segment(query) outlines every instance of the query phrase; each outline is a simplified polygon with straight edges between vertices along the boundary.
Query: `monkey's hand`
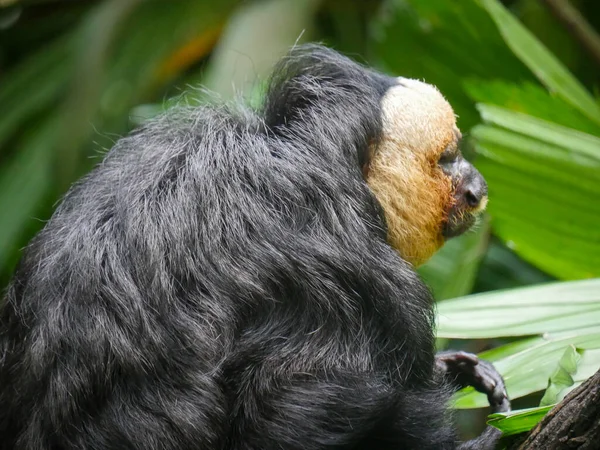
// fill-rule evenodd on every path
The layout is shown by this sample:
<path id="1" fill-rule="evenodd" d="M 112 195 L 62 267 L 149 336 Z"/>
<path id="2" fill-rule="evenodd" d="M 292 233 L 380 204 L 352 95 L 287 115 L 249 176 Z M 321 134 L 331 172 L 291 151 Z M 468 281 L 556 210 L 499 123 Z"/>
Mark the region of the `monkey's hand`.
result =
<path id="1" fill-rule="evenodd" d="M 436 368 L 443 376 L 445 380 L 458 389 L 461 389 L 467 386 L 472 386 L 478 391 L 487 395 L 489 403 L 494 413 L 510 411 L 510 402 L 508 398 L 503 378 L 491 363 L 480 359 L 474 354 L 458 351 L 439 352 L 436 356 Z"/>

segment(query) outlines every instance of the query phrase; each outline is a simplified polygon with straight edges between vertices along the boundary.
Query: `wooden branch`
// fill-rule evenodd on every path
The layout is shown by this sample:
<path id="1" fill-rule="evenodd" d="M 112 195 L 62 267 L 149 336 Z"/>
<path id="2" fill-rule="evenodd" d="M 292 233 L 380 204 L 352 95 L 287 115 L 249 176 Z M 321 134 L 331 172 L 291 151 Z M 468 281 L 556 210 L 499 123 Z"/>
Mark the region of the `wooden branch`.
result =
<path id="1" fill-rule="evenodd" d="M 568 0 L 540 0 L 546 5 L 549 10 L 563 25 L 573 37 L 577 40 L 593 59 L 596 64 L 600 65 L 600 37 L 594 29 L 586 20 L 577 9 L 570 4 Z"/>
<path id="2" fill-rule="evenodd" d="M 600 446 L 600 369 L 596 374 L 566 396 L 563 401 L 551 410 L 547 415 L 529 434 L 525 440 L 514 444 L 508 448 L 514 450 L 598 450 Z"/>

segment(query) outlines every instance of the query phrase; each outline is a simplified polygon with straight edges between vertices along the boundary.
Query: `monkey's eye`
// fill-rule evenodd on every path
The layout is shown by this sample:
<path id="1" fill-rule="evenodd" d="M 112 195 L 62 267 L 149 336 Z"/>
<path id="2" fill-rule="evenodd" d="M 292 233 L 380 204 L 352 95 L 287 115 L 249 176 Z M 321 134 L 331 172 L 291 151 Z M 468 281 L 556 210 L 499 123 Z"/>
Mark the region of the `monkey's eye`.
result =
<path id="1" fill-rule="evenodd" d="M 448 146 L 440 155 L 438 162 L 438 164 L 447 164 L 452 162 L 457 158 L 458 154 L 458 153 L 457 149 L 452 146 Z"/>

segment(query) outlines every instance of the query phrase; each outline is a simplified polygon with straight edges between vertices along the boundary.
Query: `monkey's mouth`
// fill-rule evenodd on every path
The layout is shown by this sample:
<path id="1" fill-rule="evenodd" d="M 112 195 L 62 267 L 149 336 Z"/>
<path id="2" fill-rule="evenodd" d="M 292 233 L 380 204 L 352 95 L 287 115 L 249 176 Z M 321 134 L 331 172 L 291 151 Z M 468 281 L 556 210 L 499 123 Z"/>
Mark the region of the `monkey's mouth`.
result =
<path id="1" fill-rule="evenodd" d="M 470 211 L 460 210 L 457 208 L 453 207 L 450 212 L 447 219 L 442 228 L 442 235 L 447 239 L 459 236 L 471 228 L 476 222 L 479 214 Z"/>
<path id="2" fill-rule="evenodd" d="M 443 225 L 442 230 L 443 237 L 447 239 L 459 236 L 470 229 L 477 221 L 486 208 L 488 199 L 486 194 L 476 204 L 470 205 L 463 201 L 459 201 L 451 207 L 446 220 Z"/>

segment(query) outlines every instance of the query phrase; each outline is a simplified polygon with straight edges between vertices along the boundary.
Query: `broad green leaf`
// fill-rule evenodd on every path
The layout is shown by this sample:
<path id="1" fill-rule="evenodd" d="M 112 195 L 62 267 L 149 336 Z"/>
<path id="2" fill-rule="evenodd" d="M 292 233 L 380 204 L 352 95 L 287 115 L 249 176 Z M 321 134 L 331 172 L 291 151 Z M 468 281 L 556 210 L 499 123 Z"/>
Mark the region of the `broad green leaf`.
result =
<path id="1" fill-rule="evenodd" d="M 550 377 L 555 370 L 566 349 L 571 345 L 584 355 L 573 377 L 575 382 L 580 383 L 596 372 L 600 367 L 600 328 L 597 321 L 595 326 L 566 332 L 547 334 L 542 337 L 526 339 L 502 346 L 480 354 L 481 358 L 493 362 L 498 371 L 503 375 L 506 385 L 509 398 L 514 399 L 546 389 Z M 455 395 L 455 407 L 460 408 L 476 408 L 488 406 L 487 398 L 482 394 L 475 391 L 471 388 L 466 388 Z"/>
<path id="2" fill-rule="evenodd" d="M 490 201 L 488 210 L 492 217 L 493 231 L 506 242 L 510 248 L 526 260 L 558 278 L 567 279 L 589 278 L 600 275 L 600 205 L 597 200 L 600 193 L 599 170 L 589 166 L 577 165 L 578 170 L 566 159 L 538 157 L 519 151 L 514 147 L 501 146 L 483 141 L 477 147 L 482 157 L 477 159 L 477 166 L 488 182 Z M 550 149 L 540 144 L 539 148 Z M 495 131 L 490 129 L 489 136 Z"/>
<path id="3" fill-rule="evenodd" d="M 438 323 L 437 336 L 445 338 L 488 338 L 502 336 L 519 336 L 573 330 L 600 324 L 600 278 L 582 281 L 549 283 L 544 285 L 477 294 L 444 301 L 438 304 Z"/>
<path id="4" fill-rule="evenodd" d="M 574 182 L 580 174 L 594 182 L 588 189 L 592 192 L 596 192 L 596 180 L 600 179 L 600 175 L 597 170 L 600 165 L 598 161 L 592 153 L 588 155 L 585 150 L 579 151 L 559 146 L 554 143 L 550 143 L 510 130 L 488 125 L 478 125 L 472 131 L 472 135 L 477 141 L 476 147 L 483 156 L 494 159 L 501 166 L 514 167 L 520 170 L 527 170 L 533 173 L 539 169 L 543 171 L 542 175 L 552 179 L 557 178 L 561 181 Z M 479 164 L 479 157 L 475 163 Z M 564 170 L 566 166 L 569 170 Z"/>
<path id="5" fill-rule="evenodd" d="M 589 134 L 578 131 L 527 115 L 496 106 L 481 104 L 477 104 L 483 121 L 497 125 L 553 145 L 567 149 L 571 152 L 579 155 L 586 156 L 600 164 L 600 138 Z"/>
<path id="6" fill-rule="evenodd" d="M 488 424 L 502 431 L 504 436 L 507 436 L 527 432 L 537 425 L 546 415 L 551 410 L 554 405 L 541 407 L 518 410 L 507 413 L 497 413 L 489 416 Z"/>
<path id="7" fill-rule="evenodd" d="M 470 98 L 479 104 L 494 105 L 550 122 L 564 127 L 600 137 L 600 124 L 590 119 L 563 99 L 548 92 L 544 87 L 532 82 L 516 83 L 499 80 L 487 80 L 469 79 L 463 82 L 464 87 Z"/>
<path id="8" fill-rule="evenodd" d="M 436 300 L 441 300 L 465 295 L 471 292 L 480 262 L 486 250 L 489 236 L 489 225 L 486 219 L 477 229 L 458 238 L 448 241 L 441 250 L 436 253 L 425 265 L 419 267 L 418 272 L 431 290 Z"/>
<path id="9" fill-rule="evenodd" d="M 479 156 L 475 163 L 488 182 L 490 202 L 488 209 L 492 217 L 492 228 L 517 254 L 550 274 L 562 279 L 588 278 L 600 275 L 600 204 L 597 200 L 600 196 L 600 138 L 532 117 L 489 105 L 480 105 L 483 117 L 494 125 L 481 125 L 472 130 Z"/>
<path id="10" fill-rule="evenodd" d="M 513 213 L 514 219 L 527 218 L 549 230 L 555 230 L 563 234 L 562 239 L 580 241 L 584 244 L 594 245 L 600 235 L 600 231 L 594 227 L 598 224 L 599 206 L 593 201 L 594 195 L 592 188 L 586 189 L 593 181 L 587 179 L 583 170 L 581 176 L 581 185 L 577 186 L 565 180 L 556 180 L 554 184 L 547 178 L 534 179 L 533 174 L 526 170 L 514 169 L 510 171 L 503 167 L 496 169 L 489 179 L 490 183 L 498 181 L 490 190 L 495 193 L 497 202 L 490 211 Z M 501 184 L 502 176 L 510 173 L 514 176 L 512 184 Z M 569 204 L 569 195 L 578 197 Z M 584 251 L 579 257 L 586 258 L 588 252 Z M 591 255 L 590 261 L 597 261 L 595 255 Z M 542 168 L 549 173 L 552 169 Z M 528 191 L 520 196 L 519 192 Z M 543 212 L 542 216 L 537 215 Z M 563 216 L 569 214 L 567 218 Z"/>
<path id="11" fill-rule="evenodd" d="M 531 211 L 524 217 L 513 216 L 516 212 L 509 207 L 502 208 L 497 204 L 494 208 L 497 219 L 494 222 L 494 232 L 503 238 L 510 247 L 526 260 L 535 264 L 543 270 L 554 275 L 558 278 L 571 279 L 585 278 L 598 276 L 598 240 L 586 241 L 585 234 L 573 235 L 565 235 L 558 227 L 546 228 L 547 222 L 543 221 L 543 211 L 537 208 L 537 216 L 535 210 Z M 577 216 L 571 220 L 578 220 Z M 567 223 L 568 227 L 574 225 Z"/>
<path id="12" fill-rule="evenodd" d="M 541 44 L 537 38 L 514 18 L 498 0 L 480 0 L 494 21 L 507 44 L 515 54 L 538 78 L 550 91 L 555 93 L 575 107 L 595 122 L 600 123 L 600 106 L 578 80 Z"/>

